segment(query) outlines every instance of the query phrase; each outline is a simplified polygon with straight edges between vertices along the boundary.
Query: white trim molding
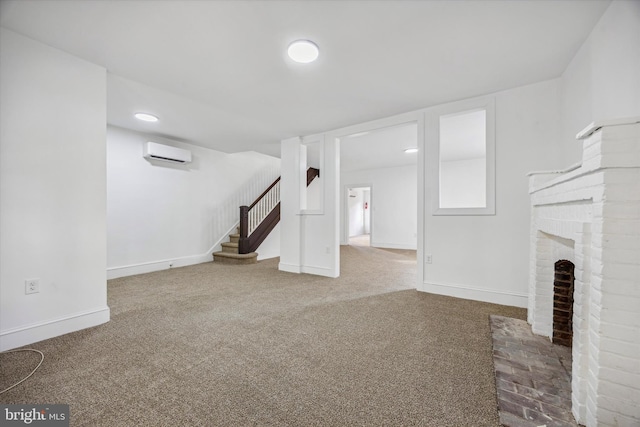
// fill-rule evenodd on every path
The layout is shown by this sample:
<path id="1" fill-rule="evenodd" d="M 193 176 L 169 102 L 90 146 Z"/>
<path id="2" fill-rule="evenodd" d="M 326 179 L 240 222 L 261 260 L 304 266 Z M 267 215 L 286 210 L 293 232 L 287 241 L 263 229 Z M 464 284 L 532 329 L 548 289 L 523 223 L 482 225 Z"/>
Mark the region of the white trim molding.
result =
<path id="1" fill-rule="evenodd" d="M 107 268 L 107 280 L 164 270 L 209 262 L 213 261 L 212 254 L 217 251 L 221 250 L 221 243 L 226 240 L 231 232 L 238 227 L 239 222 L 236 222 L 206 253 L 161 260 L 150 261 L 141 263 L 122 266 L 111 267 Z"/>
<path id="2" fill-rule="evenodd" d="M 464 285 L 428 283 L 424 283 L 417 289 L 420 291 L 434 294 L 443 295 L 459 298 L 487 302 L 496 304 L 526 308 L 528 303 L 528 294 L 501 291 L 481 288 L 477 288 Z"/>
<path id="3" fill-rule="evenodd" d="M 280 271 L 282 271 L 292 273 L 296 273 L 298 274 L 302 272 L 301 267 L 300 265 L 297 265 L 285 263 L 280 262 L 278 267 Z"/>
<path id="4" fill-rule="evenodd" d="M 107 306 L 93 310 L 72 315 L 35 324 L 4 331 L 0 335 L 0 351 L 4 351 L 63 335 L 103 324 L 110 320 L 110 308 Z"/>
<path id="5" fill-rule="evenodd" d="M 496 106 L 495 96 L 483 96 L 476 98 L 449 103 L 427 110 L 425 137 L 437 143 L 428 144 L 426 155 L 428 168 L 430 169 L 430 181 L 435 184 L 433 188 L 432 208 L 432 215 L 495 215 L 496 211 L 495 171 L 496 167 L 495 158 L 496 124 L 495 116 Z M 485 110 L 486 114 L 486 207 L 450 208 L 440 208 L 440 117 L 453 114 L 467 112 L 474 110 Z"/>
<path id="6" fill-rule="evenodd" d="M 334 271 L 334 270 L 330 268 L 324 267 L 311 266 L 303 265 L 301 268 L 301 273 L 305 273 L 333 278 L 339 277 L 339 273 L 337 276 Z"/>
<path id="7" fill-rule="evenodd" d="M 385 249 L 389 249 L 412 250 L 417 250 L 416 245 L 410 245 L 402 243 L 399 244 L 397 243 L 381 242 L 373 241 L 374 240 L 370 241 L 370 246 L 376 248 Z"/>
<path id="8" fill-rule="evenodd" d="M 137 264 L 124 266 L 112 267 L 107 269 L 107 280 L 147 273 L 198 264 L 212 261 L 212 255 L 214 251 L 205 254 L 162 260 L 153 261 Z"/>

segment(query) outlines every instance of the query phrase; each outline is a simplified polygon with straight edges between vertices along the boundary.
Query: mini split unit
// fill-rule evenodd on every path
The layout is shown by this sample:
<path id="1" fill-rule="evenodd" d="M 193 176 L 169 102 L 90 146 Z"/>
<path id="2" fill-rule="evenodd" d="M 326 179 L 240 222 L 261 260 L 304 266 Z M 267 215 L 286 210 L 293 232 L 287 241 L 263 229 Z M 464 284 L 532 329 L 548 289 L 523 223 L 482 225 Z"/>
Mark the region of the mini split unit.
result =
<path id="1" fill-rule="evenodd" d="M 152 142 L 146 142 L 144 146 L 144 152 L 143 156 L 148 159 L 159 160 L 174 163 L 188 163 L 192 161 L 191 151 Z"/>

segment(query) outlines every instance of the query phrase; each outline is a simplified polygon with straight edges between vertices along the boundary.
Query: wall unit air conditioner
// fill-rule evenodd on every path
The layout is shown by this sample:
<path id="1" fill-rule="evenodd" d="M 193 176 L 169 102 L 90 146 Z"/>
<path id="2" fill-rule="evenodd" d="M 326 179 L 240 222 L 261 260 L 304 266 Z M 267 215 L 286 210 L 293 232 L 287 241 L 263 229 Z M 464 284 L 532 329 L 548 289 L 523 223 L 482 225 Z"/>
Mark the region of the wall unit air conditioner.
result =
<path id="1" fill-rule="evenodd" d="M 165 145 L 152 142 L 146 142 L 144 146 L 144 157 L 150 159 L 165 161 L 175 163 L 188 163 L 192 161 L 191 152 L 187 150 Z"/>

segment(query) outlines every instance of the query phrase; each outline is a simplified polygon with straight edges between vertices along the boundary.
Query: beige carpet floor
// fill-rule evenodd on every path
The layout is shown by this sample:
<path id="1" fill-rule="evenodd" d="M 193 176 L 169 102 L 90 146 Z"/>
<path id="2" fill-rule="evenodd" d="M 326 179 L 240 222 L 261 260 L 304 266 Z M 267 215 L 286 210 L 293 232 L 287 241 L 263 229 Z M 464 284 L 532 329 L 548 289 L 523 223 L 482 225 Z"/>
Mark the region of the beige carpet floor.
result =
<path id="1" fill-rule="evenodd" d="M 498 426 L 489 314 L 524 318 L 525 310 L 422 293 L 415 291 L 416 251 L 388 250 L 354 246 L 342 247 L 342 275 L 337 279 L 278 272 L 277 259 L 241 266 L 210 263 L 113 280 L 107 285 L 112 320 L 107 324 L 30 345 L 46 354 L 45 362 L 32 378 L 0 397 L 0 403 L 70 403 L 72 426 Z M 0 354 L 0 390 L 27 374 L 40 359 L 36 353 Z"/>

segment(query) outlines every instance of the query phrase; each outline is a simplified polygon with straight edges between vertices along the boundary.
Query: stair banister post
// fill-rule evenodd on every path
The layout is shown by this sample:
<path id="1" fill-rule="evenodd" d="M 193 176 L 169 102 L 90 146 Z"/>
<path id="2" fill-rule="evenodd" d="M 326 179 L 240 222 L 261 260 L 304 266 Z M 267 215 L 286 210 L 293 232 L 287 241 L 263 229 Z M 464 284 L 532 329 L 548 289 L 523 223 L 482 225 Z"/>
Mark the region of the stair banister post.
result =
<path id="1" fill-rule="evenodd" d="M 240 236 L 238 244 L 238 254 L 245 254 L 249 252 L 248 226 L 249 206 L 240 206 L 240 221 L 239 232 Z"/>

